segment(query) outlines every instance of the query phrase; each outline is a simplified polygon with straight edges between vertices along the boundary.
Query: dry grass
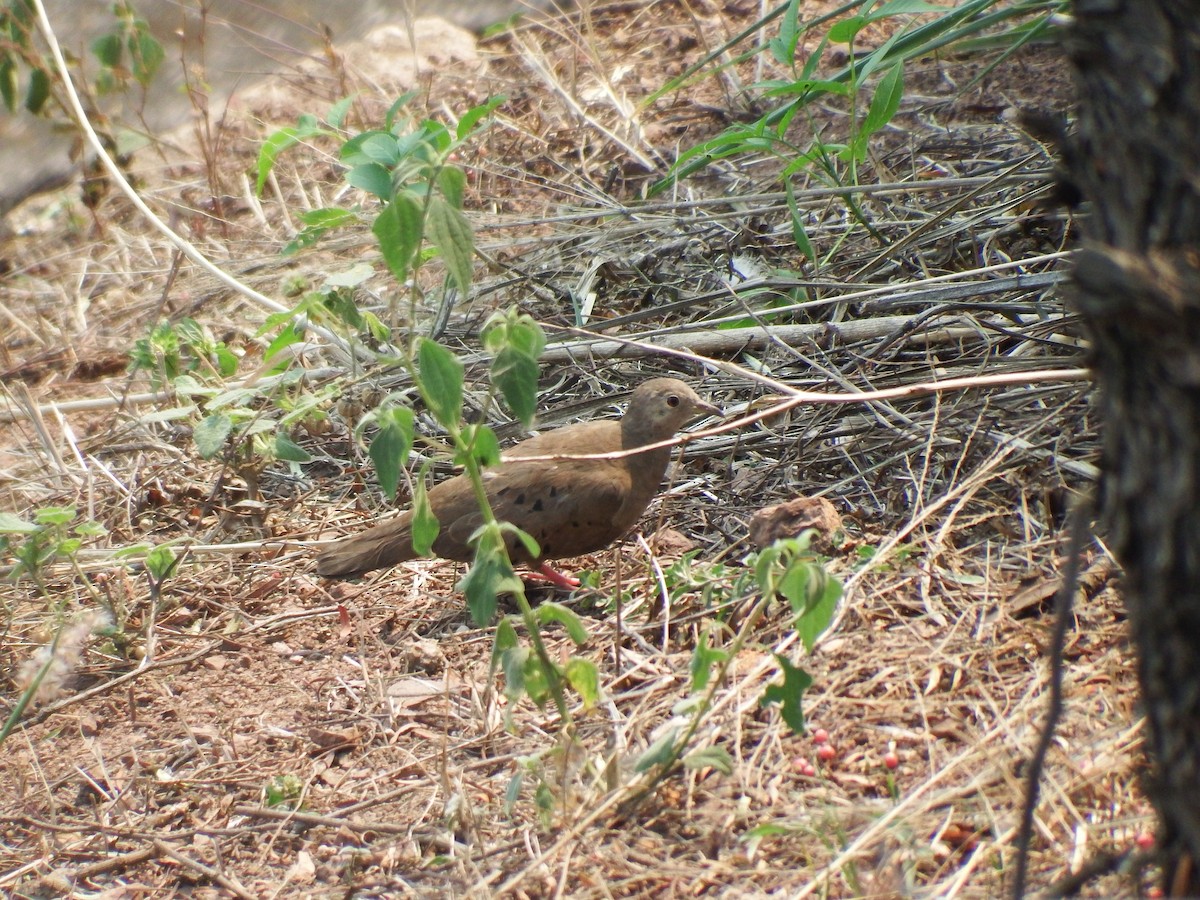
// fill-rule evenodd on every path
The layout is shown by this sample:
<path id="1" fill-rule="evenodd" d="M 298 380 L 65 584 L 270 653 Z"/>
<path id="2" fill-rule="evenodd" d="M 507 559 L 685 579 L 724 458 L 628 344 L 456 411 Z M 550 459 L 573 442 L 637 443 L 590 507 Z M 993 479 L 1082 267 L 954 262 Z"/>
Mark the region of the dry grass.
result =
<path id="1" fill-rule="evenodd" d="M 670 524 L 698 550 L 684 579 L 673 542 L 633 541 L 576 564 L 602 573 L 602 590 L 580 592 L 593 637 L 582 651 L 602 669 L 606 699 L 566 739 L 554 714 L 498 698 L 488 674 L 492 634 L 469 627 L 452 564 L 418 561 L 352 586 L 327 586 L 310 574 L 302 541 L 355 528 L 383 505 L 359 484 L 368 465 L 340 415 L 407 380 L 373 371 L 330 403 L 333 428 L 303 439 L 318 461 L 296 474 L 281 465 L 252 476 L 200 459 L 186 433 L 147 420 L 152 403 L 14 417 L 0 443 L 0 492 L 13 512 L 67 504 L 109 529 L 70 566 L 50 565 L 41 592 L 28 579 L 3 583 L 5 665 L 13 672 L 63 623 L 100 604 L 116 609 L 121 634 L 91 645 L 61 700 L 29 711 L 0 762 L 0 889 L 20 896 L 110 890 L 147 896 L 491 895 L 544 896 L 999 896 L 1007 885 L 1028 760 L 1046 709 L 1046 643 L 1066 505 L 1091 484 L 1096 438 L 1085 385 L 1066 381 L 811 407 L 689 444 L 642 533 Z M 1022 54 L 961 95 L 980 61 L 931 60 L 916 64 L 896 126 L 882 136 L 858 199 L 876 235 L 849 219 L 837 191 L 797 184 L 811 239 L 828 261 L 814 271 L 797 256 L 770 162 L 716 168 L 663 200 L 631 205 L 663 160 L 744 113 L 737 85 L 770 75 L 758 58 L 641 108 L 638 100 L 755 17 L 756 4 L 667 3 L 610 6 L 483 45 L 484 65 L 462 59 L 421 80 L 431 112 L 460 111 L 498 91 L 511 98 L 468 167 L 482 255 L 477 292 L 450 312 L 442 339 L 468 353 L 488 312 L 517 303 L 561 340 L 543 369 L 544 425 L 612 412 L 623 391 L 647 375 L 678 371 L 733 411 L 759 400 L 765 386 L 726 362 L 790 386 L 845 394 L 965 376 L 1080 366 L 1080 338 L 1060 293 L 1071 220 L 1039 205 L 1051 175 L 1047 153 L 997 117 L 1003 107 L 1066 102 L 1061 60 L 1045 49 Z M 115 196 L 90 220 L 60 196 L 25 211 L 26 234 L 5 246 L 3 383 L 14 406 L 125 396 L 147 387 L 118 374 L 131 341 L 161 317 L 196 316 L 254 359 L 260 312 L 174 257 Z M 848 587 L 835 625 L 803 665 L 816 679 L 805 708 L 811 724 L 829 730 L 837 758 L 805 777 L 816 747 L 758 701 L 778 671 L 773 656 L 799 647 L 783 609 L 771 608 L 735 661 L 693 741 L 728 751 L 734 769 L 679 771 L 632 805 L 643 783 L 631 764 L 678 717 L 699 635 L 727 645 L 752 598 L 729 595 L 754 510 L 800 493 L 833 499 L 849 535 L 828 566 Z M 1066 654 L 1066 714 L 1048 762 L 1032 854 L 1035 884 L 1049 885 L 1104 853 L 1125 851 L 1152 820 L 1136 781 L 1142 766 L 1135 675 L 1108 558 L 1093 545 Z M 227 123 L 222 191 L 211 191 L 199 161 L 143 173 L 146 197 L 226 269 L 271 296 L 296 272 L 318 280 L 371 253 L 367 235 L 344 237 L 291 260 L 278 257 L 298 210 L 328 202 L 341 188 L 330 158 L 289 156 L 263 202 L 248 196 L 244 175 L 265 128 L 322 107 L 340 79 L 317 75 L 297 94 L 266 93 Z M 178 537 L 192 548 L 156 603 L 145 576 L 96 551 Z M 387 57 L 355 51 L 344 77 L 378 87 L 361 101 L 367 122 L 403 87 L 387 83 Z M 302 811 L 266 808 L 265 786 L 292 775 Z M 1137 892 L 1137 878 L 1109 874 L 1084 886 L 1091 897 Z M 643 344 L 623 352 L 580 336 L 580 327 Z M 611 597 L 627 594 L 618 666 Z M 518 771 L 525 786 L 510 808 L 505 794 Z M 371 283 L 385 309 L 392 289 L 381 276 Z M 317 391 L 332 361 L 313 355 Z M 567 651 L 565 634 L 549 633 L 552 652 Z M 889 748 L 901 759 L 893 776 L 882 765 Z M 434 308 L 407 325 L 428 329 Z"/>

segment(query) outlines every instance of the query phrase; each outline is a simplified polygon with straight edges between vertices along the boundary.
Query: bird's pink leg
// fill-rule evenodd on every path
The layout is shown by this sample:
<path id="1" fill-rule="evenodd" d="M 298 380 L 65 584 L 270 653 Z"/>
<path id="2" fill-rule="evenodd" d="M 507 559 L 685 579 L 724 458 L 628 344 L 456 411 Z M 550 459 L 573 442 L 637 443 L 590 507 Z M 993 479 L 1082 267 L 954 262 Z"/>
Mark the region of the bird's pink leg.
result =
<path id="1" fill-rule="evenodd" d="M 537 570 L 530 573 L 532 578 L 543 580 L 563 589 L 572 590 L 580 586 L 580 580 L 554 569 L 548 562 L 543 562 Z"/>

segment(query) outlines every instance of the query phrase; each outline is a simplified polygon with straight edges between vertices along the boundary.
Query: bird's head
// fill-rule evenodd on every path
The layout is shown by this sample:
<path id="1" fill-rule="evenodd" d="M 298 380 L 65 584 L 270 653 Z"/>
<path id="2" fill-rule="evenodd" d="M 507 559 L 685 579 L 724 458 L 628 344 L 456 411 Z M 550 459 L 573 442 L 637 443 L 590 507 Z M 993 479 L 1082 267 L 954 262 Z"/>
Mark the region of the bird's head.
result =
<path id="1" fill-rule="evenodd" d="M 703 415 L 719 415 L 720 411 L 716 406 L 701 399 L 689 385 L 676 378 L 654 378 L 639 385 L 633 393 L 627 410 L 622 420 L 622 433 L 627 447 L 654 443 L 668 439 L 683 427 Z"/>

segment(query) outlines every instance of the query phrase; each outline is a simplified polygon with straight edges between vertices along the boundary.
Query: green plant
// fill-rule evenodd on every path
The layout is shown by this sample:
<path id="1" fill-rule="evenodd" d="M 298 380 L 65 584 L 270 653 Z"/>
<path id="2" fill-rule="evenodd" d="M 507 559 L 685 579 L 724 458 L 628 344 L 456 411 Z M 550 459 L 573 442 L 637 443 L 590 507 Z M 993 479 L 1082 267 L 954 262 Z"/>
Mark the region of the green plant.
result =
<path id="1" fill-rule="evenodd" d="M 767 80 L 750 86 L 751 94 L 771 107 L 752 122 L 733 125 L 715 137 L 685 151 L 653 190 L 655 194 L 723 159 L 767 155 L 780 161 L 779 175 L 790 210 L 796 247 L 809 259 L 818 260 L 795 196 L 794 177 L 803 170 L 832 188 L 858 184 L 860 165 L 867 159 L 871 137 L 887 126 L 898 110 L 904 93 L 904 67 L 908 61 L 949 49 L 967 52 L 998 45 L 1007 48 L 1001 59 L 1031 41 L 1052 35 L 1053 14 L 1066 7 L 1064 0 L 1032 0 L 1005 4 L 994 0 L 967 0 L 949 8 L 918 0 L 854 0 L 805 22 L 801 17 L 806 4 L 791 0 L 649 97 L 648 104 L 694 78 L 712 62 L 729 58 L 729 52 L 777 20 L 779 29 L 773 37 L 732 57 L 729 66 L 765 52 L 792 71 L 790 77 Z M 792 127 L 817 101 L 845 104 L 847 132 L 843 140 L 827 141 L 812 118 L 803 131 Z M 860 54 L 855 43 L 864 29 L 887 18 L 916 16 L 891 30 L 891 36 L 874 49 Z M 830 45 L 844 45 L 847 63 L 830 71 L 820 71 L 823 54 Z M 852 215 L 865 227 L 871 228 L 851 192 L 841 195 Z M 803 42 L 816 34 L 816 46 L 801 59 Z"/>
<path id="2" fill-rule="evenodd" d="M 812 532 L 805 532 L 796 538 L 781 540 L 744 559 L 744 567 L 728 589 L 731 597 L 759 596 L 755 605 L 727 647 L 720 648 L 710 645 L 713 628 L 702 634 L 692 654 L 692 696 L 677 707 L 676 713 L 689 715 L 688 719 L 666 728 L 657 740 L 638 759 L 634 768 L 641 772 L 653 772 L 651 787 L 679 763 L 689 768 L 711 766 L 727 772 L 732 763 L 723 747 L 708 746 L 688 753 L 690 743 L 723 683 L 729 665 L 750 638 L 769 603 L 781 598 L 791 606 L 794 628 L 806 652 L 811 652 L 817 638 L 829 625 L 842 591 L 841 584 L 827 573 L 820 560 L 809 548 Z M 769 685 L 760 700 L 761 706 L 779 705 L 784 722 L 798 734 L 805 732 L 802 698 L 813 679 L 788 657 L 775 654 L 783 680 Z"/>
<path id="3" fill-rule="evenodd" d="M 84 583 L 88 583 L 79 567 L 76 555 L 86 539 L 103 536 L 107 532 L 101 524 L 90 520 L 76 523 L 77 510 L 72 507 L 46 507 L 35 512 L 31 521 L 9 513 L 0 513 L 0 554 L 13 557 L 14 564 L 9 577 L 15 579 L 25 574 L 34 580 L 41 592 L 48 596 L 43 576 L 43 568 L 54 560 L 68 560 Z"/>

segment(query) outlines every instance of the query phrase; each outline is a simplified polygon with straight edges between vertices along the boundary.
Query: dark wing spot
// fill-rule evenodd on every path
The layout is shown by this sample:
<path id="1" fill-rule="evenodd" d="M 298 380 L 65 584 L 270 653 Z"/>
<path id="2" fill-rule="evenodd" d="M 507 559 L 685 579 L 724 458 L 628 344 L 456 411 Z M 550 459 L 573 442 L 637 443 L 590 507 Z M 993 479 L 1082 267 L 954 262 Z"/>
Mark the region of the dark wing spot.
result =
<path id="1" fill-rule="evenodd" d="M 524 505 L 526 498 L 524 493 L 520 493 L 514 501 L 516 505 Z"/>
<path id="2" fill-rule="evenodd" d="M 535 502 L 531 508 L 533 512 L 541 512 L 543 509 L 543 502 L 541 498 L 538 498 Z"/>
<path id="3" fill-rule="evenodd" d="M 571 527 L 576 528 L 576 529 L 580 528 L 580 524 L 578 521 L 574 520 L 571 523 Z"/>
<path id="4" fill-rule="evenodd" d="M 558 493 L 558 488 L 551 484 L 549 492 L 551 498 L 557 497 Z"/>
<path id="5" fill-rule="evenodd" d="M 543 557 L 550 556 L 552 552 L 552 546 L 548 543 L 542 543 L 540 547 L 541 551 Z"/>

